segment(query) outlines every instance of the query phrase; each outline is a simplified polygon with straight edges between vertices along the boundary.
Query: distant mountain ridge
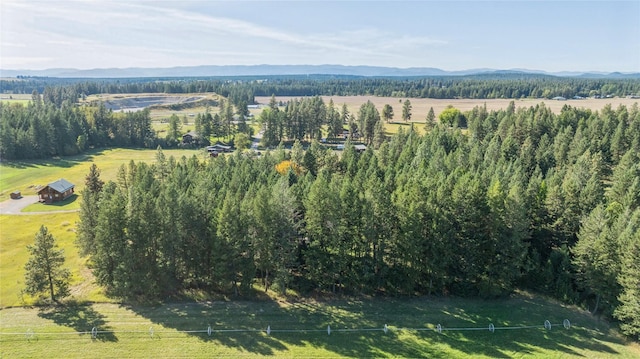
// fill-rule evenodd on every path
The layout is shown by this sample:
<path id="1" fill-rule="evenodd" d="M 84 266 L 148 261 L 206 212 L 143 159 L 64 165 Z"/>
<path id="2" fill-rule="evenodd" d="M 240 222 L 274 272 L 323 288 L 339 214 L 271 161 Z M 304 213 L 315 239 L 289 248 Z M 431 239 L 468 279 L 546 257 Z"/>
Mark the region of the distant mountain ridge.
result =
<path id="1" fill-rule="evenodd" d="M 201 66 L 186 66 L 163 68 L 105 68 L 87 69 L 57 68 L 41 70 L 26 70 L 0 69 L 0 77 L 14 77 L 21 76 L 71 78 L 100 78 L 165 77 L 206 77 L 229 76 L 266 76 L 289 75 L 332 75 L 374 77 L 403 77 L 426 76 L 462 76 L 488 74 L 500 75 L 502 74 L 545 75 L 563 77 L 599 78 L 622 78 L 640 79 L 640 73 L 602 72 L 547 72 L 538 70 L 518 69 L 500 70 L 483 68 L 455 71 L 448 71 L 436 68 L 426 67 L 401 68 L 374 66 L 319 65 L 205 65 Z"/>

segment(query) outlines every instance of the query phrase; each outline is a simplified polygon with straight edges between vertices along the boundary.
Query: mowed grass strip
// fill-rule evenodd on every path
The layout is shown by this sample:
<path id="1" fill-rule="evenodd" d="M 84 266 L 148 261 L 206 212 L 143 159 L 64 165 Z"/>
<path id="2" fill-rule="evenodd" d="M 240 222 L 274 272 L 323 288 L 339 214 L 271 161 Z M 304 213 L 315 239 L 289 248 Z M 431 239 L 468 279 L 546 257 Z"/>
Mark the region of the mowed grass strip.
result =
<path id="1" fill-rule="evenodd" d="M 557 358 L 597 357 L 602 358 L 634 358 L 640 355 L 638 344 L 630 344 L 616 334 L 606 322 L 596 320 L 584 311 L 522 293 L 507 299 L 489 301 L 454 298 L 436 298 L 303 301 L 292 302 L 277 300 L 188 303 L 165 304 L 156 306 L 133 306 L 113 304 L 93 304 L 56 308 L 10 308 L 1 310 L 0 333 L 20 333 L 14 335 L 0 334 L 0 346 L 3 356 L 15 358 L 64 356 L 70 358 L 86 357 L 88 353 L 102 357 L 169 357 L 173 358 L 212 357 L 342 357 L 420 357 L 439 358 L 462 357 L 487 358 L 508 357 Z M 571 320 L 573 326 L 568 330 L 558 325 L 547 331 L 543 326 L 545 320 L 560 325 L 565 318 Z M 535 325 L 536 328 L 488 331 L 489 322 L 498 327 Z M 483 328 L 479 330 L 435 332 L 437 323 L 446 328 Z M 90 333 L 94 326 L 100 332 L 94 340 Z M 328 324 L 333 329 L 329 336 L 326 331 Z M 383 329 L 385 323 L 390 329 L 386 334 Z M 266 332 L 268 326 L 272 329 L 269 336 Z M 212 335 L 206 334 L 211 325 Z M 360 331 L 356 329 L 375 329 L 370 331 Z"/>

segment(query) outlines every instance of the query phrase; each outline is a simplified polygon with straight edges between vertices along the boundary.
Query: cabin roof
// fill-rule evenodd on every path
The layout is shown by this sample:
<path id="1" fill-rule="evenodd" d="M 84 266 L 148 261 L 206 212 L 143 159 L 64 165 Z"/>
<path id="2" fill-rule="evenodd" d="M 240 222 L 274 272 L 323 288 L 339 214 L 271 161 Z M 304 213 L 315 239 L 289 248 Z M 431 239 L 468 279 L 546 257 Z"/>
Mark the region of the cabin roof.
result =
<path id="1" fill-rule="evenodd" d="M 70 189 L 74 188 L 76 186 L 74 185 L 68 181 L 62 178 L 54 182 L 49 183 L 47 186 L 58 192 L 63 193 Z"/>

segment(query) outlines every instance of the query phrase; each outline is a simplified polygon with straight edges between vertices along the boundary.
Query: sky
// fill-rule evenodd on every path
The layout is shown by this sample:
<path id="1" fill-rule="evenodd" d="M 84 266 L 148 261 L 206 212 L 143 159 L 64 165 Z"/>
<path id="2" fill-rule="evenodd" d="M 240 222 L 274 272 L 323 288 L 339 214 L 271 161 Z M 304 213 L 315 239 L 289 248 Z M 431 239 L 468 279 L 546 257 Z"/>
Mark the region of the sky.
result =
<path id="1" fill-rule="evenodd" d="M 57 0 L 1 0 L 0 5 L 0 69 L 36 70 L 54 68 L 92 69 L 96 68 L 165 67 L 208 65 L 317 65 L 326 64 L 379 66 L 403 68 L 416 67 L 434 67 L 449 71 L 484 68 L 541 70 L 550 72 L 565 71 L 640 72 L 640 1 L 384 1 L 241 1 L 93 0 L 79 1 Z"/>

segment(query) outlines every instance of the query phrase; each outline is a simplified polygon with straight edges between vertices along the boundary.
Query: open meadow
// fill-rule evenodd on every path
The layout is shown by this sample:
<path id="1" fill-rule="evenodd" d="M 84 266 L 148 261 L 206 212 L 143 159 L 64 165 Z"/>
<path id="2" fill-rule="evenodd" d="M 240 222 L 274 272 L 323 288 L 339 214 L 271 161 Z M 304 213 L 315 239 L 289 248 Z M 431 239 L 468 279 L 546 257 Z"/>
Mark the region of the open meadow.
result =
<path id="1" fill-rule="evenodd" d="M 564 105 L 569 105 L 573 107 L 589 109 L 595 111 L 601 109 L 609 103 L 614 110 L 620 105 L 631 106 L 639 101 L 638 99 L 622 98 L 595 99 L 591 98 L 561 101 L 544 99 L 441 99 L 419 98 L 409 98 L 412 106 L 412 113 L 411 122 L 424 123 L 429 109 L 433 107 L 436 118 L 449 104 L 463 112 L 471 110 L 475 107 L 486 105 L 489 111 L 507 108 L 510 102 L 514 101 L 516 107 L 530 107 L 543 103 L 555 113 L 559 113 Z M 347 105 L 349 112 L 357 116 L 360 106 L 368 101 L 372 102 L 380 112 L 385 104 L 391 105 L 394 111 L 394 116 L 392 121 L 399 124 L 403 123 L 402 118 L 402 111 L 403 103 L 407 98 L 369 96 L 321 96 L 327 105 L 332 98 L 336 108 L 341 111 L 343 103 Z M 272 97 L 255 97 L 256 102 L 262 105 L 268 105 Z M 276 96 L 276 100 L 285 102 L 298 97 L 292 96 Z"/>
<path id="2" fill-rule="evenodd" d="M 3 94 L 1 95 L 0 96 L 0 103 L 6 104 L 10 104 L 17 103 L 25 105 L 30 101 L 32 100 L 32 95 L 30 94 Z"/>
<path id="3" fill-rule="evenodd" d="M 8 199 L 11 192 L 18 190 L 24 195 L 33 195 L 37 186 L 46 184 L 64 177 L 75 185 L 75 192 L 79 193 L 84 187 L 84 179 L 92 163 L 96 164 L 101 171 L 101 177 L 105 180 L 115 179 L 119 166 L 128 163 L 132 160 L 136 162 L 140 161 L 149 162 L 154 161 L 157 151 L 153 149 L 129 149 L 116 148 L 92 150 L 78 156 L 61 157 L 44 160 L 16 161 L 6 161 L 0 162 L 0 200 Z M 166 157 L 172 156 L 176 158 L 207 155 L 202 150 L 186 149 L 163 149 Z"/>

